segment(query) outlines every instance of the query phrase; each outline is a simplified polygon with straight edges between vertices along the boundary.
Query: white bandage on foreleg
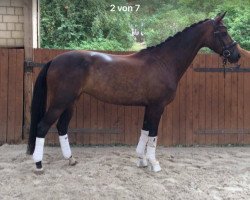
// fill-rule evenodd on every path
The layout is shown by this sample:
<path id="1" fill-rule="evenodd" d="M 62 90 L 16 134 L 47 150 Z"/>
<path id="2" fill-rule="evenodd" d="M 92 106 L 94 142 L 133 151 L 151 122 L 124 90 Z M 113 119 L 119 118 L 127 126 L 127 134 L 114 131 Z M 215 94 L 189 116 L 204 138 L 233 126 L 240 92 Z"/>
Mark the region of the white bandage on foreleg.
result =
<path id="1" fill-rule="evenodd" d="M 156 160 L 156 156 L 155 156 L 157 141 L 157 137 L 149 137 L 147 145 L 147 150 L 146 155 L 147 159 L 148 159 L 152 161 Z"/>
<path id="2" fill-rule="evenodd" d="M 44 147 L 45 138 L 40 138 L 36 137 L 35 149 L 33 155 L 33 159 L 35 162 L 39 162 L 42 161 L 43 157 L 43 153 Z"/>
<path id="3" fill-rule="evenodd" d="M 61 148 L 63 155 L 66 159 L 69 159 L 70 158 L 72 154 L 71 153 L 70 145 L 69 144 L 68 135 L 66 134 L 62 136 L 59 136 L 59 140 Z"/>
<path id="4" fill-rule="evenodd" d="M 149 136 L 148 138 L 149 131 L 141 130 L 141 134 L 136 150 L 138 157 L 141 157 L 141 159 L 144 155 L 145 157 L 145 151 L 148 140 Z"/>

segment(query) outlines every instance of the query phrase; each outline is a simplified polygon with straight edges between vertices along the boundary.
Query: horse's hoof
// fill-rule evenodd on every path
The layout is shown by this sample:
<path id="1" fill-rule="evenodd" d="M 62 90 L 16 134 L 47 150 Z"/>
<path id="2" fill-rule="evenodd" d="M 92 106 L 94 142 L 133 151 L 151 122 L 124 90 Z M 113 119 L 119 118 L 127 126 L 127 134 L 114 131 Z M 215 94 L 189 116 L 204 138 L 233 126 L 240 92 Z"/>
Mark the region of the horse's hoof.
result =
<path id="1" fill-rule="evenodd" d="M 74 157 L 72 155 L 69 159 L 69 165 L 72 166 L 76 165 L 78 163 Z"/>
<path id="2" fill-rule="evenodd" d="M 138 158 L 137 163 L 137 167 L 142 168 L 143 167 L 147 167 L 148 166 L 147 159 L 145 158 Z"/>
<path id="3" fill-rule="evenodd" d="M 40 175 L 44 174 L 44 169 L 42 168 L 36 168 L 34 171 L 34 172 L 36 175 Z"/>
<path id="4" fill-rule="evenodd" d="M 154 172 L 158 172 L 161 171 L 161 168 L 158 161 L 157 160 L 153 160 L 153 161 L 148 160 L 149 165 L 148 166 L 149 170 Z"/>

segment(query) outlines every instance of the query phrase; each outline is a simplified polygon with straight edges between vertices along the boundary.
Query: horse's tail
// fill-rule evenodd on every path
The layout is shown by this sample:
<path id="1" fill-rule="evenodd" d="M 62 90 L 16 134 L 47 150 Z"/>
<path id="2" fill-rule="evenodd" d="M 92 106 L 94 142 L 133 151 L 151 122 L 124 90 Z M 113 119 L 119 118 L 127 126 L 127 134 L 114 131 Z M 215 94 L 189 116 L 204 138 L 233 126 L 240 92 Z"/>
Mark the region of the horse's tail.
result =
<path id="1" fill-rule="evenodd" d="M 51 61 L 50 61 L 46 64 L 45 64 L 38 76 L 36 80 L 33 92 L 33 97 L 31 107 L 31 120 L 29 136 L 27 151 L 27 154 L 32 155 L 34 151 L 35 147 L 35 143 L 37 134 L 37 127 L 39 122 L 40 122 L 44 115 L 46 111 L 47 93 L 47 85 L 46 81 L 47 73 L 49 67 L 51 63 Z"/>

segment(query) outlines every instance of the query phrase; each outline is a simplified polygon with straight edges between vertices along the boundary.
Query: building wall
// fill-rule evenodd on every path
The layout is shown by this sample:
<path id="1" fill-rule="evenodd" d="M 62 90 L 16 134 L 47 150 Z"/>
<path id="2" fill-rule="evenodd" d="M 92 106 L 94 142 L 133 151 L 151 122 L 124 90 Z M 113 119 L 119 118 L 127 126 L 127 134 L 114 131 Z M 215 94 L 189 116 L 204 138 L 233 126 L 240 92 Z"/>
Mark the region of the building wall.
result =
<path id="1" fill-rule="evenodd" d="M 22 0 L 0 0 L 0 47 L 23 47 L 24 45 L 24 8 L 23 10 L 24 5 L 24 1 Z"/>

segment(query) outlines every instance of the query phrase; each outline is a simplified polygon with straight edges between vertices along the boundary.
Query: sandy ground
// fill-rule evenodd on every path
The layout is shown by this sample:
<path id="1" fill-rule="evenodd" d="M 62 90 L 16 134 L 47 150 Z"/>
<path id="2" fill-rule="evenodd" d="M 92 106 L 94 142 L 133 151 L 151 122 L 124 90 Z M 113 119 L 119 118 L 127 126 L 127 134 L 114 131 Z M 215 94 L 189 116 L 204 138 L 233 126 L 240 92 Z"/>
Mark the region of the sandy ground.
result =
<path id="1" fill-rule="evenodd" d="M 140 169 L 136 167 L 135 147 L 73 147 L 72 150 L 79 163 L 74 167 L 68 166 L 68 162 L 62 158 L 62 155 L 59 147 L 46 147 L 45 150 L 44 162 L 45 174 L 38 176 L 33 173 L 34 165 L 31 157 L 25 155 L 26 145 L 4 145 L 0 147 L 0 200 L 20 199 L 31 200 L 56 199 L 64 200 L 71 199 L 103 199 L 107 200 L 118 199 L 149 199 L 194 200 L 198 199 L 203 200 L 209 199 L 213 200 L 226 199 L 233 199 L 237 200 L 250 199 L 250 147 L 213 147 L 209 148 L 205 147 L 187 148 L 167 148 L 159 147 L 157 153 L 163 169 L 160 173 L 152 173 L 146 168 Z"/>

